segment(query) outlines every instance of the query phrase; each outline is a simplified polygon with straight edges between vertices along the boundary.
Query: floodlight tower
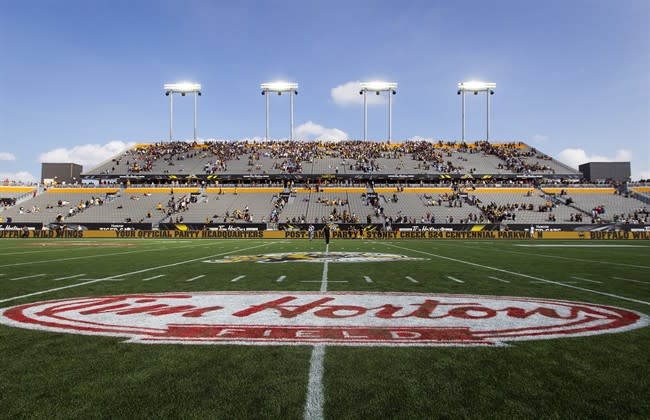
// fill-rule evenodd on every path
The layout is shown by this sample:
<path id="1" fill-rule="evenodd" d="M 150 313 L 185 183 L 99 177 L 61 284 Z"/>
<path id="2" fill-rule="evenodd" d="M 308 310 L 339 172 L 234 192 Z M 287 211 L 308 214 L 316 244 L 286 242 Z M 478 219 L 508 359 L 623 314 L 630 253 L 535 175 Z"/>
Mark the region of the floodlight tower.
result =
<path id="1" fill-rule="evenodd" d="M 173 140 L 173 93 L 179 93 L 184 96 L 189 93 L 194 93 L 194 126 L 193 137 L 195 141 L 197 138 L 197 96 L 201 96 L 201 85 L 197 83 L 184 82 L 180 83 L 172 83 L 163 85 L 166 96 L 169 96 L 170 100 L 170 112 L 169 135 L 170 142 Z"/>
<path id="2" fill-rule="evenodd" d="M 265 96 L 265 105 L 266 125 L 265 138 L 268 142 L 269 138 L 269 92 L 277 92 L 278 95 L 282 95 L 283 92 L 288 92 L 290 97 L 290 140 L 293 140 L 294 128 L 294 95 L 298 95 L 298 84 L 291 82 L 270 82 L 268 83 L 262 83 L 260 87 L 262 91 L 261 94 Z"/>
<path id="3" fill-rule="evenodd" d="M 465 141 L 465 92 L 473 92 L 475 96 L 480 92 L 486 92 L 487 103 L 486 114 L 486 141 L 489 141 L 490 123 L 490 96 L 494 94 L 494 89 L 496 89 L 496 83 L 490 82 L 471 81 L 465 82 L 458 83 L 458 89 L 457 94 L 461 95 L 462 109 L 462 141 Z"/>
<path id="4" fill-rule="evenodd" d="M 364 82 L 360 83 L 361 89 L 359 93 L 364 96 L 364 141 L 367 141 L 367 92 L 375 92 L 377 96 L 384 91 L 388 92 L 388 142 L 390 142 L 392 137 L 392 95 L 396 95 L 398 84 L 394 82 L 372 81 L 374 82 Z"/>

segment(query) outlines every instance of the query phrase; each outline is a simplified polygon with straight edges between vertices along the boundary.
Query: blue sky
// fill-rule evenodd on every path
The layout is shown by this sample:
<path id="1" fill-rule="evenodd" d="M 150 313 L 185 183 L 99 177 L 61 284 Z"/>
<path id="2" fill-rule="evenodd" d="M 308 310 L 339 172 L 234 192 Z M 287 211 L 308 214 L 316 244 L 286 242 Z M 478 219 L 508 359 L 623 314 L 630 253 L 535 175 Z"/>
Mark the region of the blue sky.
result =
<path id="1" fill-rule="evenodd" d="M 363 108 L 355 96 L 337 95 L 356 81 L 382 79 L 400 83 L 393 104 L 393 140 L 417 137 L 454 140 L 460 138 L 460 99 L 456 94 L 457 82 L 474 79 L 497 82 L 496 94 L 492 98 L 491 141 L 522 140 L 572 165 L 589 160 L 632 160 L 633 177 L 650 178 L 650 5 L 647 0 L 598 1 L 265 1 L 154 1 L 0 0 L 0 178 L 26 179 L 40 176 L 40 161 L 75 161 L 87 167 L 110 156 L 126 144 L 168 139 L 168 100 L 162 92 L 162 83 L 184 80 L 199 81 L 203 86 L 203 96 L 199 100 L 199 134 L 200 138 L 237 139 L 264 136 L 264 103 L 258 84 L 284 78 L 301 84 L 295 106 L 296 133 L 309 139 L 324 136 L 363 138 Z M 467 96 L 467 140 L 483 139 L 485 131 L 485 96 Z M 288 97 L 271 97 L 271 137 L 289 137 Z M 192 138 L 192 99 L 175 97 L 175 138 Z M 387 131 L 387 106 L 383 102 L 369 105 L 369 138 L 385 139 Z"/>

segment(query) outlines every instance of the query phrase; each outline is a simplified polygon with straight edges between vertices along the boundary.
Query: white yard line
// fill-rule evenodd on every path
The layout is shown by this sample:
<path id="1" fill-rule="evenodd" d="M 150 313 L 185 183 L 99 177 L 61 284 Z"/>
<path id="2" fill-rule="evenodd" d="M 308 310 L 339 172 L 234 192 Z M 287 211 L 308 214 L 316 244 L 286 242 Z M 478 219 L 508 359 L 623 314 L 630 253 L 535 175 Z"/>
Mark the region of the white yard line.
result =
<path id="1" fill-rule="evenodd" d="M 329 243 L 328 245 L 327 243 L 325 252 L 326 256 L 324 263 L 323 271 L 321 281 L 321 286 L 320 290 L 321 292 L 325 292 L 327 291 L 328 281 L 328 267 L 329 259 L 328 261 L 329 247 Z"/>
<path id="2" fill-rule="evenodd" d="M 276 282 L 280 283 L 278 282 L 281 282 L 286 279 L 286 275 L 282 275 L 278 277 L 276 281 Z"/>
<path id="3" fill-rule="evenodd" d="M 647 282 L 636 280 L 619 277 L 611 277 L 614 279 L 620 280 L 637 283 L 644 284 L 650 284 L 649 282 Z"/>
<path id="4" fill-rule="evenodd" d="M 274 244 L 277 242 L 270 242 L 270 243 L 258 245 L 250 247 L 238 249 L 231 251 L 201 257 L 174 263 L 139 270 L 92 280 L 86 282 L 50 289 L 35 292 L 23 295 L 8 298 L 0 300 L 0 303 L 7 302 L 24 298 L 48 293 L 52 292 L 86 285 L 103 281 L 108 281 L 115 280 L 119 277 L 123 277 L 164 268 L 186 264 L 204 259 L 217 257 L 233 253 L 257 248 Z"/>
<path id="5" fill-rule="evenodd" d="M 405 276 L 406 279 L 413 283 L 418 283 L 418 281 L 412 277 L 410 276 Z"/>
<path id="6" fill-rule="evenodd" d="M 498 278 L 499 277 L 489 276 L 488 277 L 488 278 L 502 282 L 506 283 L 510 283 L 510 281 Z"/>
<path id="7" fill-rule="evenodd" d="M 164 275 L 166 274 L 162 274 L 158 275 L 146 278 L 141 281 L 148 281 L 162 277 L 166 276 Z"/>
<path id="8" fill-rule="evenodd" d="M 571 276 L 572 279 L 574 279 L 589 282 L 594 283 L 601 284 L 604 282 L 588 279 L 581 277 L 575 276 Z"/>
<path id="9" fill-rule="evenodd" d="M 318 283 L 322 284 L 322 281 L 318 280 L 311 280 L 313 281 L 307 280 L 301 281 L 303 283 Z M 348 283 L 348 281 L 333 281 L 331 280 L 327 282 L 330 283 Z"/>
<path id="10" fill-rule="evenodd" d="M 310 361 L 310 366 L 308 382 L 308 387 L 304 412 L 304 419 L 309 420 L 322 420 L 324 417 L 323 413 L 324 399 L 323 377 L 324 369 L 325 345 L 314 345 Z M 327 292 L 328 276 L 328 259 L 326 258 L 324 264 L 321 282 L 320 292 Z M 329 244 L 326 244 L 326 257 L 329 252 Z"/>
<path id="11" fill-rule="evenodd" d="M 203 274 L 186 280 L 188 282 L 194 281 L 199 279 L 203 277 L 205 277 L 205 275 Z"/>
<path id="12" fill-rule="evenodd" d="M 650 305 L 650 302 L 635 299 L 617 295 L 610 293 L 589 289 L 560 282 L 545 279 L 525 274 L 480 264 L 445 256 L 408 248 L 388 243 L 383 243 L 384 245 L 396 248 L 431 256 L 442 259 L 491 270 L 535 280 L 583 291 L 628 301 L 646 305 Z"/>
<path id="13" fill-rule="evenodd" d="M 373 280 L 368 276 L 364 276 L 364 281 L 365 279 L 366 283 L 373 283 Z"/>
<path id="14" fill-rule="evenodd" d="M 53 281 L 58 281 L 62 280 L 71 279 L 83 276 L 86 274 L 84 272 L 83 274 L 73 275 L 71 276 L 61 277 L 53 279 Z"/>
<path id="15" fill-rule="evenodd" d="M 307 399 L 305 405 L 304 420 L 319 420 L 323 419 L 324 391 L 323 382 L 325 347 L 324 345 L 314 345 L 310 361 L 310 367 L 308 383 Z"/>
<path id="16" fill-rule="evenodd" d="M 246 277 L 246 275 L 241 275 L 239 276 L 238 276 L 232 279 L 231 282 L 236 282 Z"/>
<path id="17" fill-rule="evenodd" d="M 458 283 L 464 283 L 464 281 L 451 276 L 445 276 L 449 279 Z"/>
<path id="18" fill-rule="evenodd" d="M 47 274 L 34 274 L 36 275 L 32 275 L 24 276 L 10 279 L 8 279 L 13 281 L 18 280 L 27 279 L 32 278 L 45 276 Z"/>

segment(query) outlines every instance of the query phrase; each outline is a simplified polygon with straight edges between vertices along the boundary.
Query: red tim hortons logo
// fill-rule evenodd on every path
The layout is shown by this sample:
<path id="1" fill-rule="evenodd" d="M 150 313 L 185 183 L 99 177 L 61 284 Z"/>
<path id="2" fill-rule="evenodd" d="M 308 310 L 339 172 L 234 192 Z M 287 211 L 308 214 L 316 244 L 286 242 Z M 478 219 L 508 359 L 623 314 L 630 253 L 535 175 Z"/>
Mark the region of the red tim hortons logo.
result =
<path id="1" fill-rule="evenodd" d="M 202 292 L 190 293 L 139 294 L 80 298 L 46 301 L 0 309 L 0 324 L 29 329 L 78 334 L 123 337 L 135 343 L 290 345 L 321 344 L 359 346 L 493 346 L 515 341 L 573 337 L 626 331 L 649 325 L 650 318 L 644 314 L 614 307 L 585 303 L 533 298 L 410 293 L 260 292 Z"/>

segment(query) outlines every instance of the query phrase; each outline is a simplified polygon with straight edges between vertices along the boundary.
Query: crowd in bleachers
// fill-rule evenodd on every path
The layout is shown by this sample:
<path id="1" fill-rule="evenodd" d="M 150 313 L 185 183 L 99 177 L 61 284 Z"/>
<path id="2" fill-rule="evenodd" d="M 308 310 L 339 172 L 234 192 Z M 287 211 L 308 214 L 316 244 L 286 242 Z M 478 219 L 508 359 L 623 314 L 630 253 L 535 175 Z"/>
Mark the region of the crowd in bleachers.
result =
<path id="1" fill-rule="evenodd" d="M 539 161 L 552 162 L 552 158 L 520 143 L 494 144 L 485 141 L 470 143 L 412 141 L 396 144 L 366 141 L 323 142 L 319 141 L 286 141 L 259 142 L 249 141 L 163 142 L 139 146 L 127 151 L 99 169 L 98 174 L 116 174 L 122 171 L 129 175 L 145 173 L 156 173 L 171 174 L 185 171 L 184 165 L 176 166 L 181 161 L 191 160 L 193 169 L 208 175 L 229 172 L 229 162 L 242 160 L 247 163 L 248 171 L 263 170 L 262 159 L 270 160 L 265 170 L 271 169 L 287 174 L 304 173 L 305 164 L 311 164 L 317 159 L 333 159 L 335 163 L 328 165 L 334 174 L 344 169 L 354 172 L 372 173 L 385 170 L 398 171 L 409 169 L 455 174 L 476 173 L 476 168 L 462 166 L 468 161 L 467 156 L 479 153 L 488 156 L 494 156 L 498 162 L 498 168 L 519 174 L 531 174 L 535 172 L 554 173 L 552 166 Z M 386 160 L 396 162 L 386 167 Z M 409 160 L 416 163 L 406 165 Z"/>

